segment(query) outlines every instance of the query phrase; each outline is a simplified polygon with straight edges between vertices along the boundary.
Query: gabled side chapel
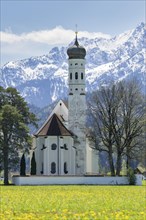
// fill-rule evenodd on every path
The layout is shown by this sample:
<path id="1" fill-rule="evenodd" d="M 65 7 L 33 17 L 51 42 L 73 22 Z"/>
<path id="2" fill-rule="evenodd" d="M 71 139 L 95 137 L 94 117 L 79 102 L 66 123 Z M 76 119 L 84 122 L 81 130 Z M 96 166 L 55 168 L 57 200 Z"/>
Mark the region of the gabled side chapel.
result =
<path id="1" fill-rule="evenodd" d="M 76 32 L 75 42 L 73 46 L 69 47 L 67 51 L 68 57 L 68 84 L 69 88 L 68 99 L 68 107 L 61 99 L 58 103 L 42 127 L 38 130 L 34 136 L 34 143 L 37 175 L 83 175 L 89 173 L 99 173 L 98 156 L 97 151 L 93 149 L 90 142 L 86 136 L 86 104 L 85 81 L 85 60 L 86 52 L 85 48 L 79 45 Z"/>

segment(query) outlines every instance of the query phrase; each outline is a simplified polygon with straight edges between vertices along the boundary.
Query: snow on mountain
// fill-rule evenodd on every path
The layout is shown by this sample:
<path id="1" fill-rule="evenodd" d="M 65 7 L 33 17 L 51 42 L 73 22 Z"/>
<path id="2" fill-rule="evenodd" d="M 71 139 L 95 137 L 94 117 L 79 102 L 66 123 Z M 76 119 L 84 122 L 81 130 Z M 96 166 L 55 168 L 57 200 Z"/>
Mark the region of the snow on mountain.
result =
<path id="1" fill-rule="evenodd" d="M 141 23 L 134 29 L 123 33 L 118 36 L 112 38 L 112 37 L 102 34 L 95 38 L 83 38 L 79 39 L 79 43 L 86 48 L 87 53 L 86 58 L 86 79 L 87 91 L 91 91 L 97 89 L 103 85 L 108 85 L 112 82 L 131 78 L 135 78 L 139 81 L 144 92 L 145 81 L 144 77 L 145 71 L 145 62 L 144 60 L 146 44 L 145 40 L 146 38 L 146 32 L 144 23 Z M 17 88 L 25 99 L 31 104 L 41 107 L 45 106 L 54 101 L 61 98 L 67 97 L 68 91 L 68 58 L 66 53 L 67 47 L 55 47 L 46 55 L 33 57 L 18 61 L 11 61 L 3 66 L 0 71 L 0 85 L 4 87 L 12 86 Z M 72 45 L 73 41 L 69 44 Z"/>

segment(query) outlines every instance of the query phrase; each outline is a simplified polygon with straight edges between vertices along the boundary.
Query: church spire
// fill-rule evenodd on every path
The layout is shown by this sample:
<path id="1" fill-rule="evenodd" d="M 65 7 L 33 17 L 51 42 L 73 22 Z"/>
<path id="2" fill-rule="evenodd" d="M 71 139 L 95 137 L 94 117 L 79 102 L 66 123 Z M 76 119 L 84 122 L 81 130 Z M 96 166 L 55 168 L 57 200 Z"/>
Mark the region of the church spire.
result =
<path id="1" fill-rule="evenodd" d="M 77 38 L 78 31 L 77 30 L 77 23 L 76 25 L 76 31 L 75 32 L 76 36 L 74 46 L 75 44 L 78 48 L 79 44 Z"/>
<path id="2" fill-rule="evenodd" d="M 75 35 L 76 35 L 74 44 L 67 49 L 67 53 L 69 57 L 69 59 L 84 59 L 86 55 L 86 51 L 85 48 L 79 45 L 77 37 L 78 32 L 77 30 L 77 26 L 76 24 L 76 28 Z"/>

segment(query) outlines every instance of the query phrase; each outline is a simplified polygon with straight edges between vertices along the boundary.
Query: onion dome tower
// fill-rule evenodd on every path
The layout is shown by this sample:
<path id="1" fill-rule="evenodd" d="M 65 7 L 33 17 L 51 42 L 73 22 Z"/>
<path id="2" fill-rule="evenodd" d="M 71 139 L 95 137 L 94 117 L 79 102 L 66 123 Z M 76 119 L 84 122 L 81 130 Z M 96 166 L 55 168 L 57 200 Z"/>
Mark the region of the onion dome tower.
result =
<path id="1" fill-rule="evenodd" d="M 69 117 L 69 128 L 76 136 L 75 142 L 76 154 L 76 173 L 77 175 L 81 175 L 85 174 L 86 166 L 86 136 L 85 132 L 86 124 L 86 107 L 85 86 L 85 60 L 86 52 L 85 48 L 79 45 L 77 37 L 77 31 L 76 34 L 74 45 L 68 48 L 67 52 L 68 56 L 68 63 L 69 67 L 68 74 L 69 95 L 68 99 Z"/>
<path id="2" fill-rule="evenodd" d="M 80 46 L 77 39 L 77 33 L 76 31 L 76 36 L 74 45 L 68 48 L 67 53 L 69 57 L 69 59 L 84 59 L 86 55 L 86 51 L 84 47 Z"/>

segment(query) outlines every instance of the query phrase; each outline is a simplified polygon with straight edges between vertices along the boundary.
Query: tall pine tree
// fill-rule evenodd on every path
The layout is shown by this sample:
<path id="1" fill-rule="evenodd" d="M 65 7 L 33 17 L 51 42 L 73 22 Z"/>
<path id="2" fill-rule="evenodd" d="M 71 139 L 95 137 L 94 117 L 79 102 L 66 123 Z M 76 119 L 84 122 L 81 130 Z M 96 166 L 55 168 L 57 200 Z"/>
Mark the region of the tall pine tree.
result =
<path id="1" fill-rule="evenodd" d="M 26 174 L 26 163 L 24 153 L 21 158 L 20 165 L 20 176 L 25 176 Z"/>
<path id="2" fill-rule="evenodd" d="M 36 162 L 35 157 L 35 153 L 34 151 L 32 156 L 31 163 L 31 175 L 36 175 Z"/>
<path id="3" fill-rule="evenodd" d="M 13 88 L 9 88 L 5 89 L 2 87 L 0 87 L 0 153 L 2 160 L 0 160 L 1 166 L 0 164 L 1 169 L 4 169 L 4 184 L 7 185 L 9 184 L 8 176 L 9 170 L 11 170 L 14 164 L 16 167 L 16 158 L 18 158 L 18 156 L 19 152 L 23 151 L 23 152 L 27 150 L 28 151 L 31 146 L 31 143 L 32 139 L 29 133 L 29 129 L 27 125 L 32 124 L 36 126 L 36 118 L 34 114 L 30 112 L 26 102 L 24 100 L 20 95 L 17 90 Z"/>

